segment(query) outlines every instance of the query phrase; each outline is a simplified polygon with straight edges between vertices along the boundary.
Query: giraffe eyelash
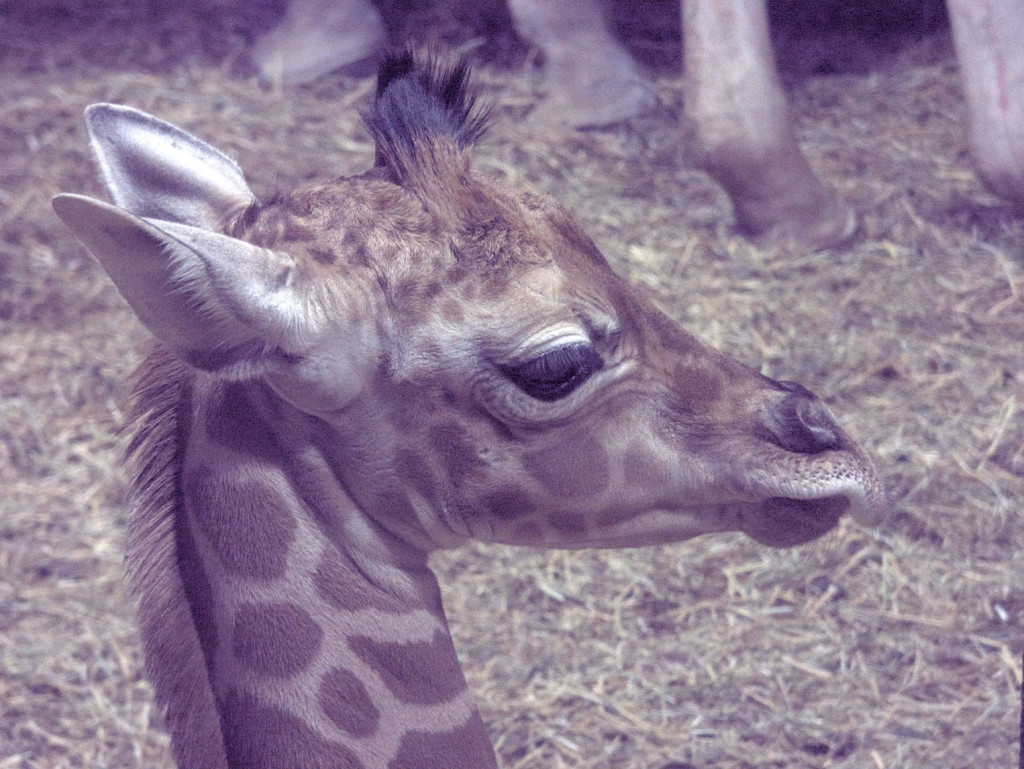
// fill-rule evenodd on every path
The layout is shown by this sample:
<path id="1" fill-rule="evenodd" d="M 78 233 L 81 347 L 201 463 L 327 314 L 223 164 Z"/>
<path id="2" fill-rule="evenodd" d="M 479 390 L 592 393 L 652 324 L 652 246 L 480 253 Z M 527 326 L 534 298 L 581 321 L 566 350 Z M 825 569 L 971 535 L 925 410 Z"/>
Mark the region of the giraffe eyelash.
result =
<path id="1" fill-rule="evenodd" d="M 547 402 L 557 401 L 568 396 L 604 366 L 604 360 L 589 343 L 577 343 L 562 346 L 542 354 L 523 363 L 499 367 L 502 373 L 522 391 L 535 399 Z"/>

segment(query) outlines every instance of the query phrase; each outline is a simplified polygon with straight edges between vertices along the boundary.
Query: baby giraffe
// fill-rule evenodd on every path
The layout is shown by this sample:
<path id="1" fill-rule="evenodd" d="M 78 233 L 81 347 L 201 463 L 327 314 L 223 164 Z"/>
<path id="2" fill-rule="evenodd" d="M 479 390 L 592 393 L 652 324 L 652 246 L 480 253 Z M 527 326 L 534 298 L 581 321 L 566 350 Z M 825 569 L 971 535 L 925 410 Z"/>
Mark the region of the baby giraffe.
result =
<path id="1" fill-rule="evenodd" d="M 102 264 L 137 315 L 159 340 L 138 373 L 133 408 L 134 509 L 127 538 L 126 570 L 138 603 L 146 666 L 166 715 L 174 754 L 182 769 L 484 769 L 497 767 L 495 755 L 460 668 L 427 554 L 471 540 L 565 548 L 641 546 L 735 529 L 773 547 L 798 544 L 828 532 L 845 512 L 871 524 L 882 507 L 882 490 L 869 460 L 815 396 L 797 384 L 770 380 L 700 343 L 616 275 L 562 205 L 475 174 L 469 162 L 486 120 L 468 87 L 465 65 L 443 66 L 403 53 L 386 58 L 366 124 L 376 143 L 376 165 L 364 173 L 258 201 L 234 161 L 202 141 L 139 110 L 100 103 L 85 112 L 91 144 L 114 204 L 76 195 L 57 195 L 53 208 Z"/>

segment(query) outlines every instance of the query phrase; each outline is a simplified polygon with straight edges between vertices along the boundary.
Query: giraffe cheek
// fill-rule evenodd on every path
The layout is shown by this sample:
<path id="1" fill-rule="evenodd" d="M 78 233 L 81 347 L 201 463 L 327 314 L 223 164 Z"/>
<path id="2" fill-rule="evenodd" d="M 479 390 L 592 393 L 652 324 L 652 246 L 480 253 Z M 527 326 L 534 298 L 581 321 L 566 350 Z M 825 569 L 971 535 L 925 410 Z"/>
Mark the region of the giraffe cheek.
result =
<path id="1" fill-rule="evenodd" d="M 648 447 L 638 447 L 634 446 L 627 450 L 622 457 L 623 480 L 629 490 L 664 488 L 672 484 L 673 476 L 669 463 L 664 458 L 668 451 L 663 448 L 661 453 Z"/>
<path id="2" fill-rule="evenodd" d="M 527 455 L 523 459 L 524 470 L 539 483 L 542 488 L 556 499 L 571 499 L 578 500 L 599 495 L 609 487 L 609 460 L 606 450 L 597 439 L 590 435 L 577 434 L 575 438 Z"/>
<path id="3" fill-rule="evenodd" d="M 584 540 L 590 528 L 586 516 L 578 513 L 564 511 L 552 515 L 549 520 L 551 528 L 567 541 L 579 542 Z"/>
<path id="4" fill-rule="evenodd" d="M 467 431 L 455 423 L 435 425 L 430 431 L 429 440 L 439 463 L 443 465 L 450 485 L 455 488 L 462 486 L 466 480 L 486 470 L 487 463 L 482 459 L 476 443 Z"/>
<path id="5" fill-rule="evenodd" d="M 395 466 L 397 474 L 405 486 L 413 489 L 425 498 L 431 500 L 435 499 L 439 483 L 432 467 L 418 452 L 406 448 L 398 452 Z"/>
<path id="6" fill-rule="evenodd" d="M 673 373 L 672 382 L 675 395 L 672 403 L 674 411 L 688 417 L 709 413 L 722 396 L 723 384 L 720 378 L 716 375 L 697 368 L 681 365 Z"/>

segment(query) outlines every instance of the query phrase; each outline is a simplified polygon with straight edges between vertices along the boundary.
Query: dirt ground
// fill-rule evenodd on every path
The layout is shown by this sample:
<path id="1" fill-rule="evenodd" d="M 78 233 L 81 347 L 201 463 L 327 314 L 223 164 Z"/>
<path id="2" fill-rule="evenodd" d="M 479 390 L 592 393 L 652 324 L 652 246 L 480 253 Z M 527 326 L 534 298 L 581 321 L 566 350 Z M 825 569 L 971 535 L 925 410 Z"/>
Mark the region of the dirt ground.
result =
<path id="1" fill-rule="evenodd" d="M 477 169 L 555 195 L 571 208 L 617 269 L 653 293 L 669 314 L 714 345 L 775 377 L 797 380 L 820 394 L 873 455 L 894 504 L 877 530 L 846 523 L 824 541 L 790 551 L 768 550 L 739 535 L 720 535 L 650 549 L 572 553 L 475 546 L 435 558 L 457 644 L 504 768 L 663 769 L 747 767 L 893 769 L 1014 767 L 1024 638 L 1024 221 L 982 190 L 968 163 L 960 86 L 940 7 L 922 0 L 830 5 L 793 1 L 772 6 L 798 132 L 814 167 L 861 215 L 860 231 L 846 248 L 814 253 L 758 248 L 734 236 L 730 206 L 718 187 L 694 167 L 683 109 L 673 3 L 648 2 L 643 15 L 618 7 L 622 33 L 653 74 L 663 106 L 657 114 L 618 128 L 557 137 L 530 129 L 528 115 L 538 96 L 537 58 L 515 39 L 499 1 L 403 2 L 385 6 L 393 34 L 470 50 L 486 95 L 497 103 L 495 125 L 477 158 Z M 373 89 L 370 75 L 335 74 L 309 87 L 283 92 L 257 83 L 244 51 L 281 11 L 278 2 L 52 0 L 0 1 L 0 769 L 172 766 L 141 663 L 131 608 L 119 583 L 126 489 L 118 464 L 124 383 L 146 336 L 104 274 L 50 211 L 49 198 L 61 190 L 104 196 L 88 151 L 81 110 L 96 100 L 134 105 L 183 126 L 238 158 L 258 194 L 368 167 L 374 151 L 357 117 Z"/>

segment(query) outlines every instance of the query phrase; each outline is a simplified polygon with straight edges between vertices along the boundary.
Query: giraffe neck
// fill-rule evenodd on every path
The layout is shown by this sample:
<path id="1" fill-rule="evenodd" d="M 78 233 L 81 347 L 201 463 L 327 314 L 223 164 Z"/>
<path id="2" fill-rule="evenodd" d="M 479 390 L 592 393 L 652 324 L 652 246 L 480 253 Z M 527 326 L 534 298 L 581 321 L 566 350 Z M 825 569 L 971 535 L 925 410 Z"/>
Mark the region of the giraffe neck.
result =
<path id="1" fill-rule="evenodd" d="M 426 554 L 383 531 L 357 508 L 314 443 L 305 443 L 294 420 L 309 420 L 280 403 L 261 385 L 196 381 L 188 422 L 187 440 L 180 454 L 180 501 L 173 515 L 177 576 L 183 608 L 167 601 L 160 617 L 141 612 L 147 663 L 160 700 L 174 705 L 174 692 L 192 691 L 193 713 L 169 713 L 174 751 L 181 768 L 221 766 L 254 769 L 321 767 L 440 769 L 497 767 L 492 748 L 465 682 L 447 626 L 436 580 L 426 564 Z M 161 640 L 170 613 L 190 621 L 191 639 L 179 639 L 179 649 L 192 640 L 199 650 L 188 670 Z M 152 564 L 147 578 L 135 582 L 144 607 L 154 583 Z M 219 730 L 203 723 L 202 708 L 214 711 Z"/>

